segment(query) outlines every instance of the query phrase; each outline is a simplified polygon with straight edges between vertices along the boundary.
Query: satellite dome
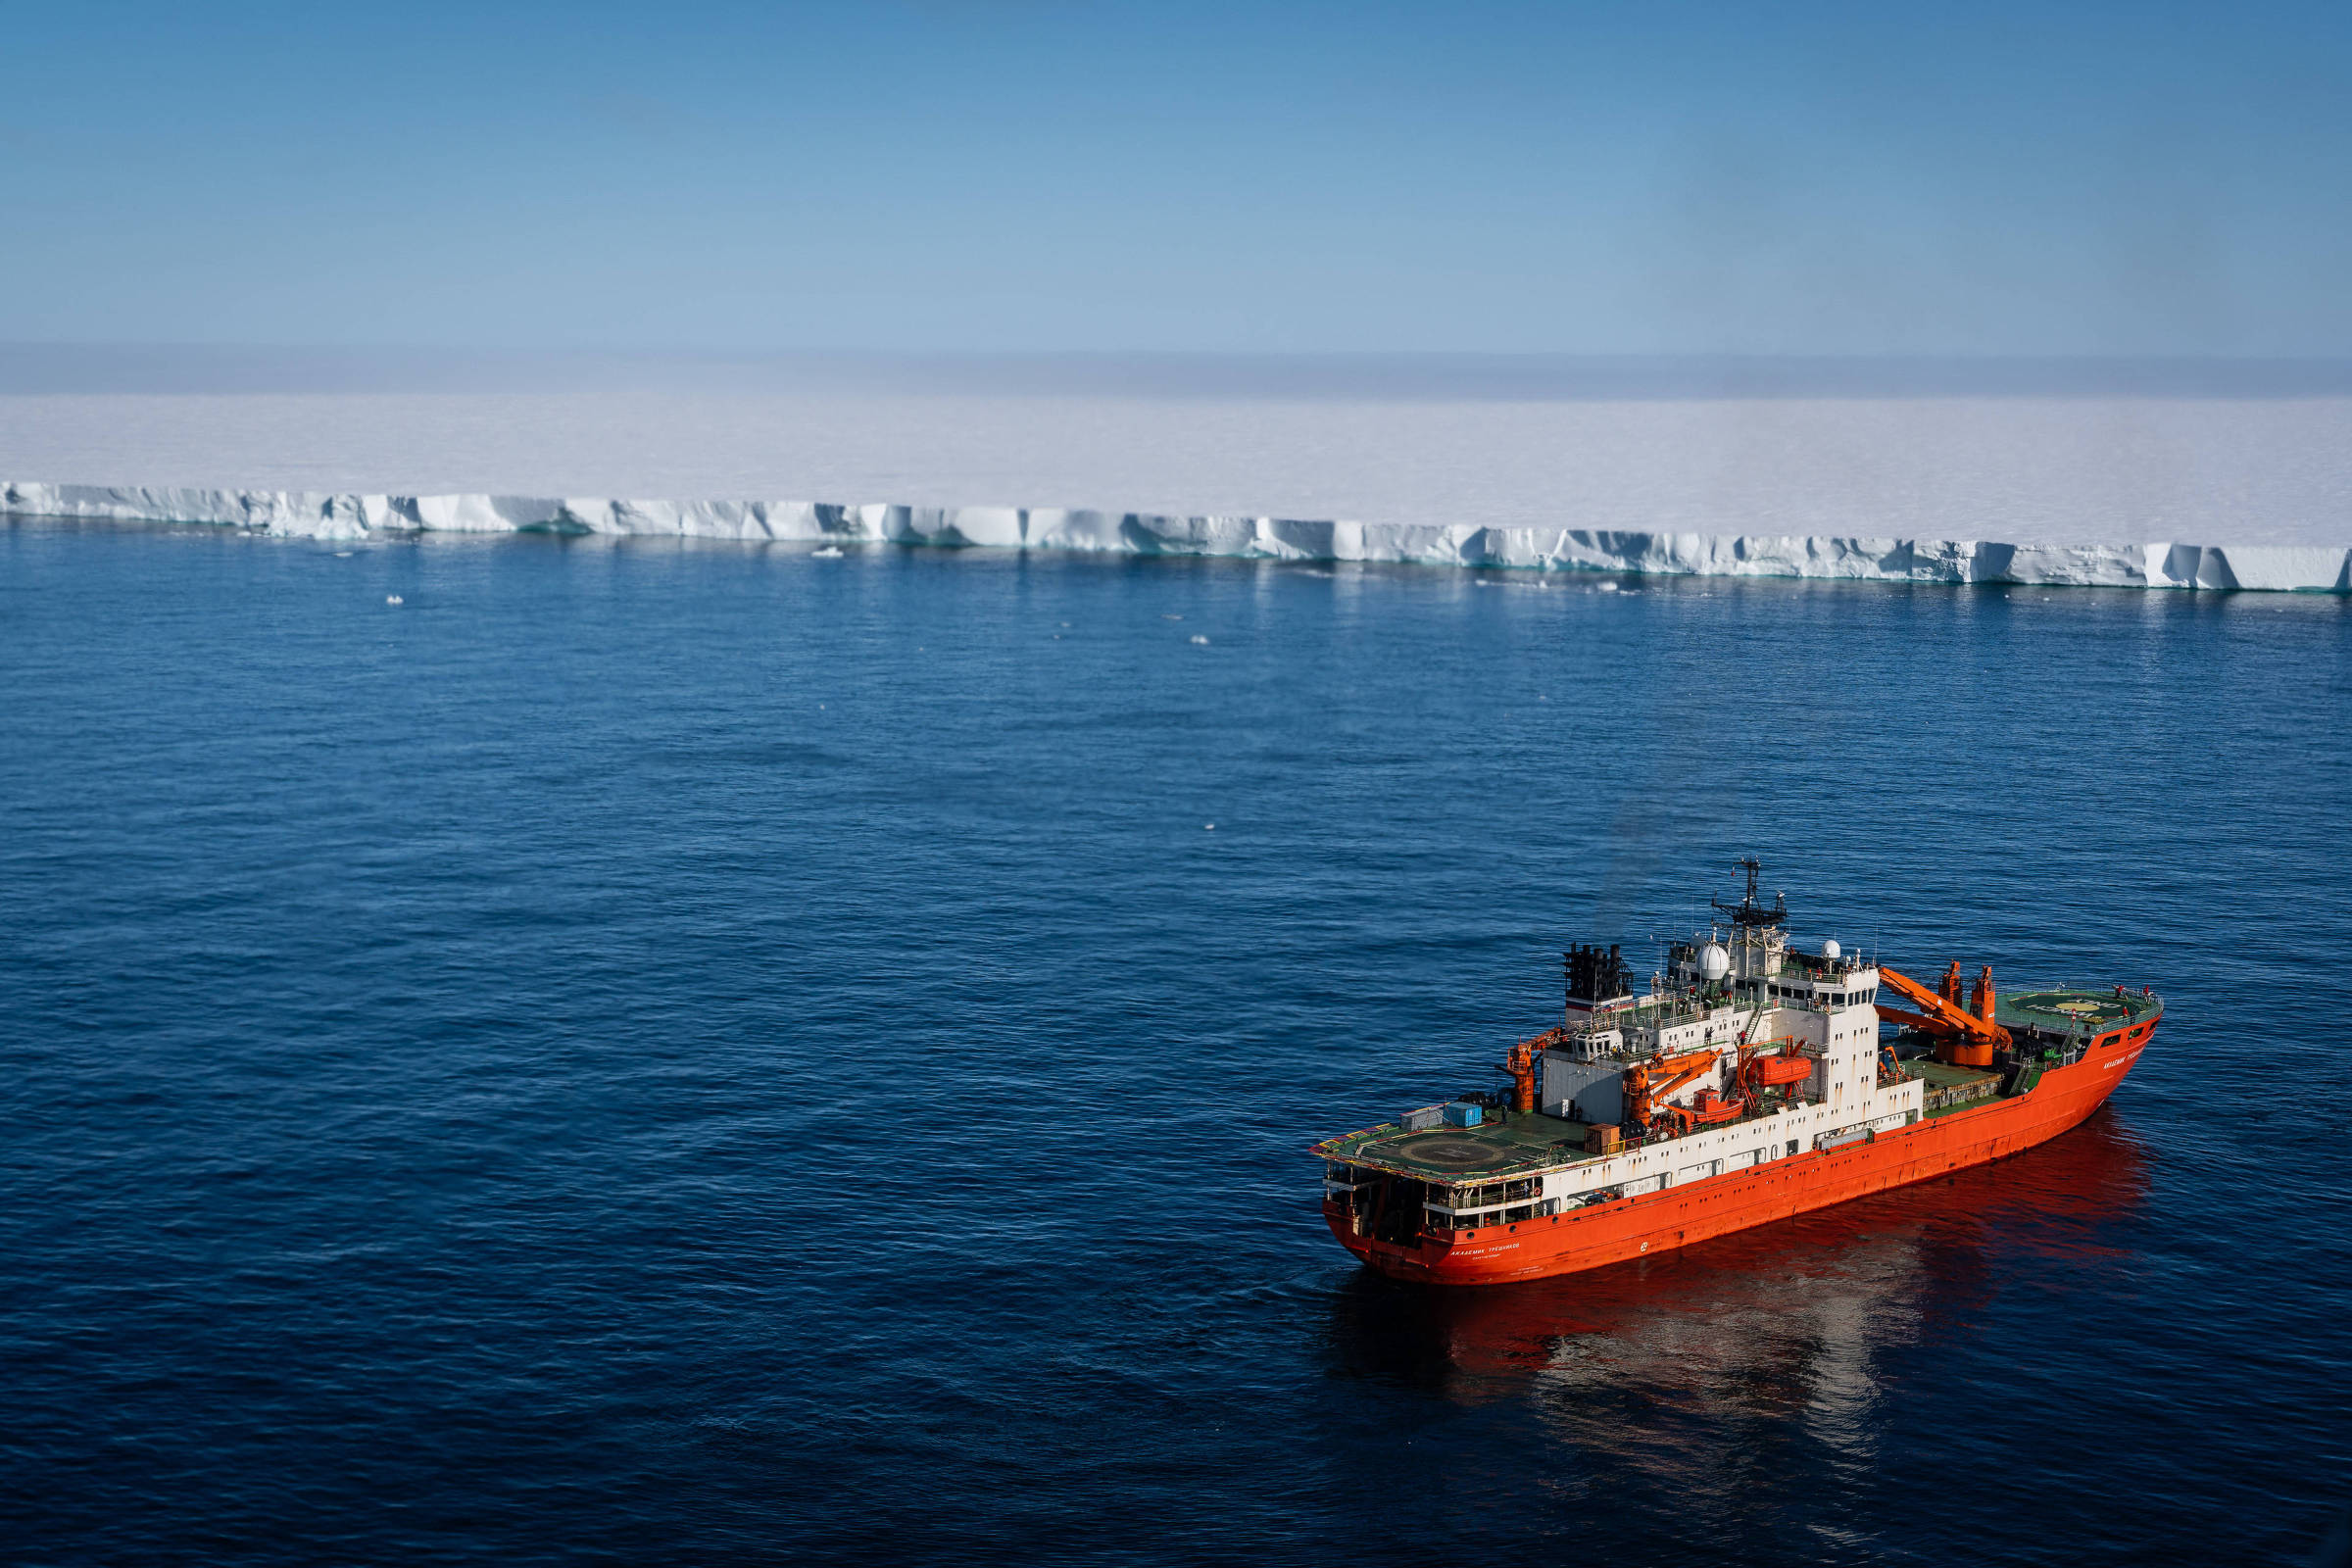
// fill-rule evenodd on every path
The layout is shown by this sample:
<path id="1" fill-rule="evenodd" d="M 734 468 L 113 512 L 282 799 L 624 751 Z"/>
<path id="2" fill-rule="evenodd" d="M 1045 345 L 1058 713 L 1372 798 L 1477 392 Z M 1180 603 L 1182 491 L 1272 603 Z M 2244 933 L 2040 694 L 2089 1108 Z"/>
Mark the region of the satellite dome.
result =
<path id="1" fill-rule="evenodd" d="M 1841 947 L 1835 938 L 1824 941 L 1822 948 L 1822 956 L 1826 959 L 1836 960 L 1841 956 Z"/>
<path id="2" fill-rule="evenodd" d="M 1721 980 L 1728 974 L 1730 967 L 1730 958 L 1725 949 L 1718 944 L 1710 942 L 1702 948 L 1697 957 L 1698 970 L 1703 979 L 1710 982 Z"/>

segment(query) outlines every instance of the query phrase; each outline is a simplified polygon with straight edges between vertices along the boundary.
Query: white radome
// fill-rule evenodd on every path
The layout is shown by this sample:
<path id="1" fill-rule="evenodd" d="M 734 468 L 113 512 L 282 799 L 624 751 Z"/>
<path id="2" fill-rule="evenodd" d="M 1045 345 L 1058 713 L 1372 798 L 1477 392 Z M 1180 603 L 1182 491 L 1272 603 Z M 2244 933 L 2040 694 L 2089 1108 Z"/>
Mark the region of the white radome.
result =
<path id="1" fill-rule="evenodd" d="M 1824 941 L 1822 949 L 1822 957 L 1834 960 L 1839 958 L 1842 951 L 1838 942 L 1835 938 Z"/>
<path id="2" fill-rule="evenodd" d="M 1699 971 L 1703 979 L 1711 982 L 1720 980 L 1728 974 L 1730 967 L 1730 958 L 1725 949 L 1718 944 L 1708 943 L 1700 952 L 1697 959 Z"/>

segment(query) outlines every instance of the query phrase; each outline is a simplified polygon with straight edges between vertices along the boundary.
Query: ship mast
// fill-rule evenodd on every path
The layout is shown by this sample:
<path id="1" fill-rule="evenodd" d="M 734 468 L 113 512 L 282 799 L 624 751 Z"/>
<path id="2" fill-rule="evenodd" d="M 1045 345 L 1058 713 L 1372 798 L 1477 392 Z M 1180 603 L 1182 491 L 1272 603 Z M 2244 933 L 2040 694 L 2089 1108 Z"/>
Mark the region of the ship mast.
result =
<path id="1" fill-rule="evenodd" d="M 1775 905 L 1766 907 L 1760 900 L 1759 885 L 1761 865 L 1759 859 L 1747 858 L 1735 862 L 1744 870 L 1746 875 L 1744 896 L 1739 905 L 1730 905 L 1718 899 L 1710 901 L 1712 907 L 1729 917 L 1735 925 L 1750 928 L 1786 925 L 1788 918 L 1785 895 L 1776 893 Z"/>
<path id="2" fill-rule="evenodd" d="M 1776 893 L 1774 903 L 1767 906 L 1760 898 L 1760 861 L 1752 857 L 1734 862 L 1745 871 L 1745 893 L 1736 906 L 1717 899 L 1710 900 L 1711 906 L 1730 921 L 1734 929 L 1732 944 L 1740 950 L 1733 972 L 1743 980 L 1764 972 L 1763 950 L 1769 947 L 1766 933 L 1786 927 L 1788 916 L 1785 895 Z"/>

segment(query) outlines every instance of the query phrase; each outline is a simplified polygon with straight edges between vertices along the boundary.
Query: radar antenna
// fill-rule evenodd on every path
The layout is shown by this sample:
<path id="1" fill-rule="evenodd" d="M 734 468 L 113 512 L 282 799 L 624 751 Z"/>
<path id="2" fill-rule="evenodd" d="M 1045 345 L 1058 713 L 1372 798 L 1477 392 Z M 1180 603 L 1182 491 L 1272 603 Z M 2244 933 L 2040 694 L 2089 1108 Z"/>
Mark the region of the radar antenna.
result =
<path id="1" fill-rule="evenodd" d="M 1776 894 L 1774 905 L 1767 906 L 1761 903 L 1759 889 L 1761 865 L 1757 858 L 1747 858 L 1737 862 L 1745 872 L 1744 896 L 1740 904 L 1732 905 L 1720 900 L 1710 900 L 1712 906 L 1729 917 L 1737 926 L 1754 928 L 1785 926 L 1788 917 L 1784 895 Z"/>

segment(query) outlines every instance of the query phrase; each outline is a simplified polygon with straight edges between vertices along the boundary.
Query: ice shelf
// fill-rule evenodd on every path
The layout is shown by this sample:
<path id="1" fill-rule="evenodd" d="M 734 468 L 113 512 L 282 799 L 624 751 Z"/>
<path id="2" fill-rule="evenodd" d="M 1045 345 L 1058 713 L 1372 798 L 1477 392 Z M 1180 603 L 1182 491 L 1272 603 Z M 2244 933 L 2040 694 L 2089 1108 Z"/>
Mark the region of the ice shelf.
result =
<path id="1" fill-rule="evenodd" d="M 0 488 L 0 514 L 220 525 L 273 535 L 340 539 L 377 534 L 535 532 L 903 545 L 1682 574 L 2352 593 L 2352 548 L 2333 545 L 2206 545 L 2173 542 L 2050 545 L 1897 537 L 1734 535 L 1579 528 L 1383 523 L 1081 510 L 763 501 L 667 501 L 453 494 L 413 495 L 13 483 Z"/>

